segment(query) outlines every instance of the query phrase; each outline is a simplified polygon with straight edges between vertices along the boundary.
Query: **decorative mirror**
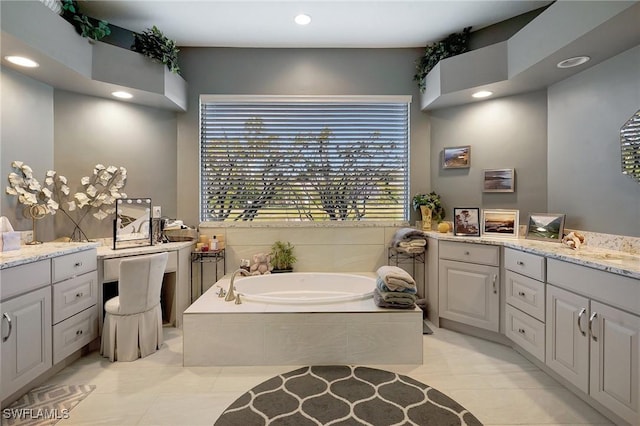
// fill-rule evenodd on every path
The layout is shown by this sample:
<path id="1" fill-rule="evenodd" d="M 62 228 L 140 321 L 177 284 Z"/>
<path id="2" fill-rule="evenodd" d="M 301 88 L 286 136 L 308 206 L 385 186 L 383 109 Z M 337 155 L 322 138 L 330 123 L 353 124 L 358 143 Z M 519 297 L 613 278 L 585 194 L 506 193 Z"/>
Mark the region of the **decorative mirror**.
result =
<path id="1" fill-rule="evenodd" d="M 116 218 L 114 221 L 113 249 L 124 248 L 138 246 L 145 246 L 152 245 L 151 220 L 151 199 L 141 198 L 121 198 L 116 201 Z"/>
<path id="2" fill-rule="evenodd" d="M 622 173 L 629 176 L 639 182 L 640 182 L 640 109 L 621 127 L 620 133 L 621 151 L 621 161 Z"/>

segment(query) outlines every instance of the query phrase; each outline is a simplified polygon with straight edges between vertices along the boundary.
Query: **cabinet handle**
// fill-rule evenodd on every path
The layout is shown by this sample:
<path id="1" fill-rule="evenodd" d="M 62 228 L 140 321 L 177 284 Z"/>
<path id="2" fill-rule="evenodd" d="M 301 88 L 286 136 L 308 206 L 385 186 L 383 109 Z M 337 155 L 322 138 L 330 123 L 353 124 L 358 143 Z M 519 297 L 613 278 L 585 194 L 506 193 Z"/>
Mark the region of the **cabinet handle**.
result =
<path id="1" fill-rule="evenodd" d="M 492 284 L 493 288 L 493 293 L 496 294 L 497 294 L 497 288 L 496 284 L 497 280 L 497 276 L 495 273 L 493 276 L 493 280 Z"/>
<path id="2" fill-rule="evenodd" d="M 519 327 L 518 332 L 522 334 L 526 334 L 526 331 L 524 329 L 520 328 Z"/>
<path id="3" fill-rule="evenodd" d="M 82 266 L 82 262 L 76 262 L 74 265 L 75 268 L 77 268 Z"/>
<path id="4" fill-rule="evenodd" d="M 83 333 L 83 331 L 81 330 L 77 330 L 76 333 L 76 335 L 82 335 Z"/>
<path id="5" fill-rule="evenodd" d="M 7 313 L 3 313 L 3 318 L 6 318 L 9 328 L 7 336 L 3 337 L 2 341 L 5 342 L 7 341 L 10 336 L 12 332 L 12 322 L 10 317 Z"/>
<path id="6" fill-rule="evenodd" d="M 524 266 L 524 262 L 522 261 L 517 261 L 517 263 L 516 261 L 517 265 L 522 266 Z"/>
<path id="7" fill-rule="evenodd" d="M 525 295 L 525 292 L 520 291 L 519 293 L 518 291 L 518 295 L 522 297 L 526 296 Z"/>
<path id="8" fill-rule="evenodd" d="M 578 328 L 581 334 L 584 336 L 586 335 L 586 334 L 585 330 L 584 332 L 581 326 L 581 319 L 584 314 L 585 314 L 586 310 L 587 309 L 583 307 L 580 311 L 577 318 L 577 322 Z"/>
<path id="9" fill-rule="evenodd" d="M 83 296 L 83 292 L 80 292 L 76 294 L 76 298 L 81 298 Z"/>
<path id="10" fill-rule="evenodd" d="M 465 251 L 464 254 L 468 256 L 469 254 L 470 256 L 470 252 L 469 251 Z"/>
<path id="11" fill-rule="evenodd" d="M 593 330 L 592 326 L 593 322 L 597 317 L 597 312 L 593 312 L 590 317 L 589 322 L 589 332 L 593 340 L 597 342 L 597 337 L 593 334 Z"/>

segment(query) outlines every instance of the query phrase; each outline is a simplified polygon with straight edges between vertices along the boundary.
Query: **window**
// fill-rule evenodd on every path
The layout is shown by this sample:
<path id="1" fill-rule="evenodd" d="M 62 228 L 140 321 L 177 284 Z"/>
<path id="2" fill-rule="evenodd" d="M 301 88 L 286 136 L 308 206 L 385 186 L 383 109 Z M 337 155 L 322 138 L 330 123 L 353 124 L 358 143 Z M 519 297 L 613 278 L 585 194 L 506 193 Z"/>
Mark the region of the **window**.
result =
<path id="1" fill-rule="evenodd" d="M 409 96 L 361 97 L 207 96 L 202 96 L 200 116 L 200 221 L 240 221 L 291 220 L 295 221 L 408 220 Z"/>

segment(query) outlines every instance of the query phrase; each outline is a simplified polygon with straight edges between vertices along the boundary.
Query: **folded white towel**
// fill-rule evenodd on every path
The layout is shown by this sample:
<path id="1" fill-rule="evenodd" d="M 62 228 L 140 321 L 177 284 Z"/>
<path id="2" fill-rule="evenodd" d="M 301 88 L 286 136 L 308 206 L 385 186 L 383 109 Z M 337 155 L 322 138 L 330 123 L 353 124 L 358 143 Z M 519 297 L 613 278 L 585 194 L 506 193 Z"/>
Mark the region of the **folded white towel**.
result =
<path id="1" fill-rule="evenodd" d="M 392 291 L 415 288 L 416 284 L 413 278 L 404 270 L 396 266 L 389 266 L 385 265 L 378 268 L 377 272 L 379 276 L 384 282 L 387 287 Z"/>
<path id="2" fill-rule="evenodd" d="M 426 240 L 422 239 L 417 239 L 413 240 L 404 242 L 400 242 L 397 246 L 407 248 L 412 247 L 425 247 L 427 243 Z"/>
<path id="3" fill-rule="evenodd" d="M 398 247 L 394 249 L 398 252 L 410 254 L 417 254 L 424 253 L 425 251 L 425 247 Z"/>

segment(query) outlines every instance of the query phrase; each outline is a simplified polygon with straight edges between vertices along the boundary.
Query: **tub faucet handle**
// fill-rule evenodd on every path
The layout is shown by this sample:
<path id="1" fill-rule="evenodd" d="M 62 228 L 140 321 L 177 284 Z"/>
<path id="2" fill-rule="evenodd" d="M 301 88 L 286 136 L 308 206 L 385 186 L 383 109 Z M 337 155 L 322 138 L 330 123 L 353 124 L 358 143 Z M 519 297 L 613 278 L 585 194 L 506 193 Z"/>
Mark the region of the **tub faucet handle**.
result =
<path id="1" fill-rule="evenodd" d="M 242 303 L 240 295 L 242 294 L 238 293 L 236 295 L 235 302 L 233 302 L 237 305 L 241 304 Z"/>
<path id="2" fill-rule="evenodd" d="M 226 296 L 226 292 L 225 291 L 222 287 L 218 286 L 218 291 L 216 293 L 220 299 Z"/>

